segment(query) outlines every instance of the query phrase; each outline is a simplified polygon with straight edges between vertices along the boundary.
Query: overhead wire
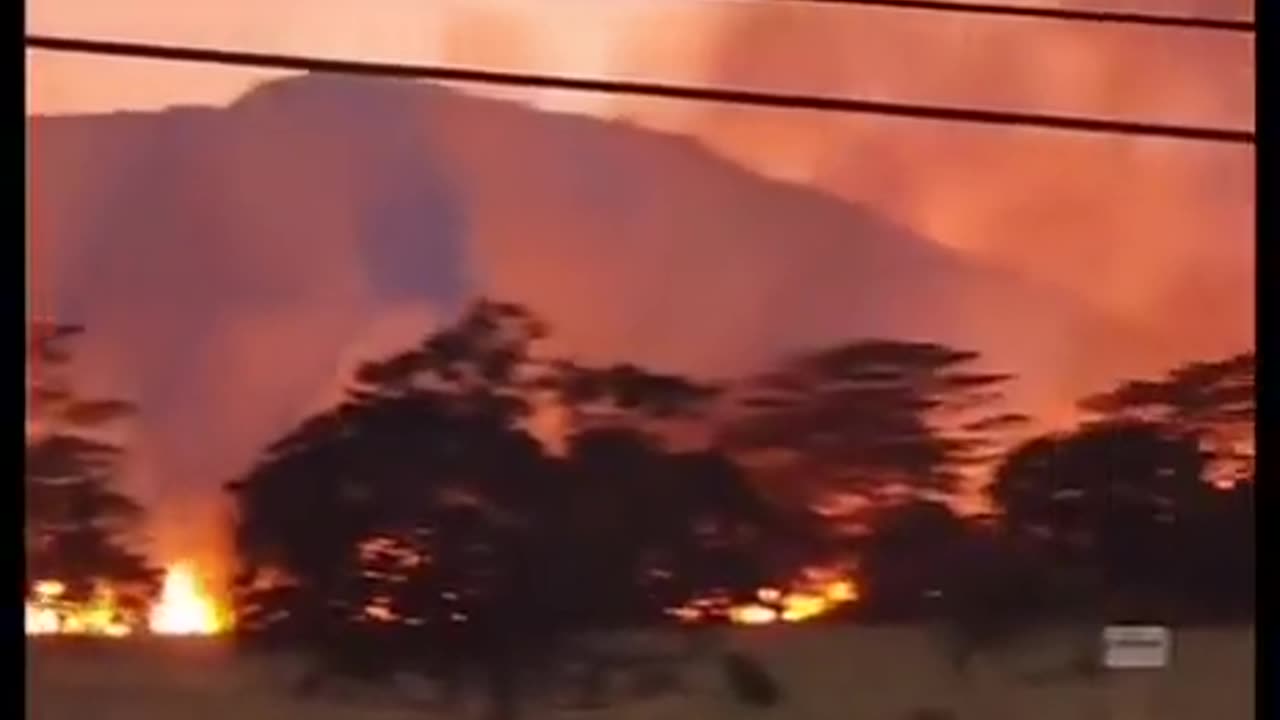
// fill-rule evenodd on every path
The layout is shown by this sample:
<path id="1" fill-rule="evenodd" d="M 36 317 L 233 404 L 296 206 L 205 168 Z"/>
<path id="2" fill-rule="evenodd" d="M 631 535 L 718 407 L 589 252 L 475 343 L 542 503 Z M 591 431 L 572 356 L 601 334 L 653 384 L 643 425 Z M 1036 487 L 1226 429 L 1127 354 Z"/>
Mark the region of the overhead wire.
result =
<path id="1" fill-rule="evenodd" d="M 1249 19 L 1224 18 L 1097 9 L 1082 9 L 1027 5 L 996 4 L 970 1 L 928 0 L 749 0 L 749 4 L 756 6 L 778 4 L 876 7 L 893 10 L 970 14 L 1057 21 L 1112 24 L 1158 28 L 1175 28 L 1252 34 L 1256 32 L 1255 20 Z"/>
<path id="2" fill-rule="evenodd" d="M 1257 133 L 1249 129 L 1161 123 L 967 107 L 917 104 L 835 96 L 773 92 L 711 86 L 504 71 L 433 64 L 418 64 L 346 59 L 37 34 L 25 34 L 23 43 L 28 49 L 102 56 L 357 76 L 427 80 L 441 82 L 598 93 L 793 110 L 870 115 L 1099 134 L 1122 135 L 1255 146 Z"/>

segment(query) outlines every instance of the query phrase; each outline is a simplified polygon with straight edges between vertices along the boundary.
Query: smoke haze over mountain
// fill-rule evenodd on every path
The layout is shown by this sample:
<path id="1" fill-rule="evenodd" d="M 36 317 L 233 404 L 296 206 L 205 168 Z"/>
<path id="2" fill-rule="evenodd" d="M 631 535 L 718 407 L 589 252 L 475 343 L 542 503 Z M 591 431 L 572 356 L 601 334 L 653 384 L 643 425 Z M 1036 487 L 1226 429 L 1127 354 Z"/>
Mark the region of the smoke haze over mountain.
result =
<path id="1" fill-rule="evenodd" d="M 1218 147 L 653 103 L 533 97 L 539 107 L 587 111 L 619 120 L 553 113 L 431 86 L 310 77 L 263 84 L 226 106 L 33 118 L 30 181 L 39 306 L 89 326 L 82 360 L 89 380 L 141 404 L 134 480 L 146 499 L 188 509 L 167 513 L 160 544 L 171 553 L 198 544 L 218 483 L 241 468 L 275 432 L 332 397 L 344 369 L 362 357 L 412 339 L 479 293 L 527 303 L 551 321 L 565 350 L 597 359 L 622 357 L 700 374 L 725 375 L 750 369 L 785 351 L 855 335 L 938 340 L 982 350 L 994 366 L 1021 374 L 1018 401 L 1026 409 L 1056 417 L 1078 395 L 1124 376 L 1251 345 L 1253 324 L 1252 153 Z M 548 54 L 549 41 L 512 8 L 460 14 L 440 29 L 441 52 L 473 63 L 556 68 L 592 57 L 615 71 L 680 75 L 742 85 L 1148 117 L 1159 107 L 1162 120 L 1242 125 L 1252 118 L 1252 43 L 1123 32 L 1082 35 L 1067 28 L 1015 33 L 1013 24 L 931 26 L 859 13 L 848 18 L 717 6 L 661 11 L 682 22 L 641 24 L 608 47 Z M 1225 2 L 1192 9 L 1231 15 Z M 1151 83 L 1142 72 L 1177 78 L 1176 83 Z"/>

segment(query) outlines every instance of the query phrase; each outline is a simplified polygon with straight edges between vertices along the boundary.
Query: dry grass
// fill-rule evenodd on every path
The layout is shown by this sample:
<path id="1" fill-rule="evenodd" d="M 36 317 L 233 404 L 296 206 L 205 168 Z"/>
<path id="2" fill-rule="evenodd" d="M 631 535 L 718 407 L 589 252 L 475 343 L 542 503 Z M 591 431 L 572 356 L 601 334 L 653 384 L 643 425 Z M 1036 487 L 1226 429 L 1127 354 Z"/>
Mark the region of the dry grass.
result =
<path id="1" fill-rule="evenodd" d="M 929 709 L 950 711 L 957 720 L 1244 720 L 1254 717 L 1254 643 L 1252 631 L 1187 631 L 1176 634 L 1174 664 L 1164 672 L 1110 674 L 1093 681 L 1074 679 L 1031 684 L 1018 678 L 1017 670 L 1033 660 L 1013 655 L 981 662 L 966 682 L 947 669 L 929 633 L 914 628 L 834 628 L 817 626 L 742 630 L 729 640 L 764 663 L 785 688 L 788 702 L 767 712 L 734 704 L 715 667 L 697 668 L 690 675 L 691 694 L 652 702 L 626 704 L 608 711 L 571 713 L 586 720 L 597 717 L 621 720 L 697 720 L 751 716 L 805 720 L 908 720 L 912 717 L 949 717 L 923 714 Z M 90 645 L 41 642 L 28 644 L 28 719 L 47 720 L 391 720 L 431 718 L 430 713 L 367 695 L 363 698 L 304 702 L 284 692 L 298 665 L 286 659 L 237 658 L 222 643 L 199 641 L 136 641 Z M 550 717 L 549 710 L 534 710 L 529 717 Z"/>

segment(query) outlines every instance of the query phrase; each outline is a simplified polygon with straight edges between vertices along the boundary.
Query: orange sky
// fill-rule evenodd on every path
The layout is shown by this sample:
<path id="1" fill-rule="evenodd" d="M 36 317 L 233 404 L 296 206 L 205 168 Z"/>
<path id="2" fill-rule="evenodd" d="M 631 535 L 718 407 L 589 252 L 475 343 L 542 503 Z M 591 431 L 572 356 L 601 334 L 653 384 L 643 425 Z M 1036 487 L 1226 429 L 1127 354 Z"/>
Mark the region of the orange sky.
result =
<path id="1" fill-rule="evenodd" d="M 624 75 L 911 100 L 1252 128 L 1254 106 L 1253 41 L 1238 35 L 800 5 L 690 0 L 520 2 L 516 0 L 381 1 L 375 12 L 358 0 L 280 0 L 272 3 L 224 2 L 180 7 L 157 0 L 27 0 L 28 26 L 32 31 L 353 57 L 432 61 L 591 75 Z M 507 92 L 549 108 L 627 116 L 641 124 L 697 135 L 720 151 L 765 174 L 820 185 L 852 201 L 864 203 L 941 242 L 969 249 L 1147 325 L 1161 325 L 1160 314 L 1203 329 L 1188 351 L 1208 352 L 1253 338 L 1253 149 L 1137 139 L 1104 139 L 867 117 L 834 117 L 545 92 Z M 228 102 L 270 73 L 33 53 L 28 73 L 28 103 L 34 113 L 51 113 Z M 1230 17 L 1252 16 L 1250 0 L 1097 0 L 1069 4 Z"/>
<path id="2" fill-rule="evenodd" d="M 379 0 L 282 0 L 178 4 L 156 0 L 26 0 L 29 31 L 348 57 L 430 61 L 588 75 L 622 75 L 935 103 L 977 105 L 1239 127 L 1254 126 L 1254 44 L 1239 36 L 796 5 L 698 0 L 435 0 Z M 715 150 L 763 175 L 810 184 L 881 213 L 931 238 L 1066 291 L 1167 342 L 1186 358 L 1232 353 L 1253 343 L 1255 156 L 1251 148 L 987 128 L 869 117 L 837 117 L 552 93 L 504 92 L 548 109 L 624 117 L 638 124 L 694 136 Z M 271 73 L 28 53 L 28 112 L 44 114 L 160 108 L 176 104 L 227 104 Z M 1250 0 L 1073 0 L 1072 5 L 1237 17 L 1253 15 Z"/>

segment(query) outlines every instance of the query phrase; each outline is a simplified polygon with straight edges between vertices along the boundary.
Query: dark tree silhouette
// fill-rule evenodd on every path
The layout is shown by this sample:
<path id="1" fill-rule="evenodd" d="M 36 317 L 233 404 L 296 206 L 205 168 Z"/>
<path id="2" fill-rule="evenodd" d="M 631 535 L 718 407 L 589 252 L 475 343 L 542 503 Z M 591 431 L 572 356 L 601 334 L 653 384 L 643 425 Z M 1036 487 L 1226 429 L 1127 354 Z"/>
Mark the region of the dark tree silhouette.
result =
<path id="1" fill-rule="evenodd" d="M 814 547 L 805 527 L 782 514 L 753 489 L 743 469 L 723 452 L 679 438 L 679 421 L 707 422 L 720 388 L 623 364 L 598 369 L 557 362 L 549 383 L 563 412 L 567 447 L 564 457 L 584 523 L 580 537 L 595 538 L 612 545 L 614 562 L 629 552 L 640 554 L 626 559 L 625 592 L 635 595 L 637 581 L 644 587 L 642 615 L 652 619 L 691 597 L 712 590 L 728 598 L 741 597 L 790 569 L 786 553 L 803 553 Z"/>
<path id="2" fill-rule="evenodd" d="M 777 526 L 732 461 L 710 450 L 670 450 L 650 426 L 652 422 L 695 412 L 714 392 L 693 382 L 628 366 L 592 369 L 538 357 L 535 347 L 545 330 L 535 318 L 516 306 L 481 301 L 460 320 L 405 353 L 361 367 L 344 403 L 307 421 L 271 447 L 253 471 L 231 485 L 239 511 L 236 539 L 243 566 L 237 589 L 242 628 L 309 649 L 329 668 L 385 677 L 395 668 L 413 668 L 439 680 L 445 700 L 456 698 L 470 680 L 481 683 L 496 718 L 511 718 L 534 688 L 553 684 L 535 674 L 557 671 L 567 657 L 582 657 L 580 637 L 656 620 L 672 605 L 699 591 L 743 589 L 763 576 L 761 555 Z M 531 434 L 536 414 L 550 409 L 566 417 L 561 453 L 550 452 Z"/>
<path id="3" fill-rule="evenodd" d="M 1061 573 L 1003 533 L 989 518 L 961 517 L 945 504 L 921 500 L 892 507 L 878 514 L 874 532 L 859 547 L 859 569 L 864 591 L 857 616 L 872 621 L 916 622 L 925 621 L 935 624 L 947 656 L 962 672 L 974 656 L 999 650 L 1014 640 L 1052 626 L 1074 626 L 1081 630 L 1076 654 L 1067 660 L 1071 667 L 1082 667 L 1081 662 L 1092 657 L 1091 633 L 1098 623 L 1091 615 L 1096 588 L 1088 575 Z"/>
<path id="4" fill-rule="evenodd" d="M 942 499 L 955 494 L 965 473 L 995 456 L 1001 433 L 1024 422 L 1023 416 L 997 411 L 1002 386 L 1010 376 L 973 371 L 979 355 L 934 344 L 876 340 L 850 343 L 799 357 L 746 385 L 740 416 L 724 435 L 724 443 L 769 478 L 770 488 L 793 492 L 786 500 L 808 506 L 827 506 L 830 515 L 840 516 L 839 505 L 880 507 L 915 498 Z"/>
<path id="5" fill-rule="evenodd" d="M 1081 404 L 1084 409 L 1108 419 L 1137 419 L 1163 424 L 1169 431 L 1183 433 L 1196 438 L 1210 455 L 1210 479 L 1218 484 L 1229 485 L 1252 479 L 1253 467 L 1256 394 L 1255 384 L 1256 360 L 1253 352 L 1245 352 L 1222 360 L 1190 363 L 1174 369 L 1158 380 L 1131 380 L 1110 391 L 1087 398 Z"/>
<path id="6" fill-rule="evenodd" d="M 1135 488 L 1129 495 L 1161 503 L 1161 556 L 1148 549 L 1151 564 L 1143 569 L 1137 555 L 1143 551 L 1138 540 L 1115 537 L 1099 562 L 1115 564 L 1126 553 L 1135 567 L 1123 570 L 1126 578 L 1141 578 L 1144 574 L 1159 574 L 1165 604 L 1185 620 L 1248 621 L 1254 616 L 1254 450 L 1256 359 L 1251 351 L 1222 359 L 1187 363 L 1154 380 L 1133 380 L 1083 400 L 1081 407 L 1114 428 L 1141 428 L 1146 439 L 1147 472 L 1132 467 L 1122 470 L 1127 478 L 1148 483 L 1145 493 Z M 1129 530 L 1157 543 L 1154 535 L 1137 529 L 1144 524 L 1134 524 Z M 1150 468 L 1160 467 L 1161 478 L 1150 478 Z M 1130 442 L 1131 458 L 1144 454 Z M 1199 458 L 1191 457 L 1198 447 Z M 1155 459 L 1162 452 L 1166 460 Z"/>
<path id="7" fill-rule="evenodd" d="M 939 571 L 938 590 L 921 616 L 937 623 L 945 653 L 957 669 L 963 672 L 977 655 L 998 654 L 1012 646 L 1065 631 L 1070 639 L 1067 656 L 1046 667 L 1019 669 L 1025 680 L 1092 674 L 1098 667 L 1097 641 L 1105 619 L 1103 604 L 1106 589 L 1097 573 L 1086 567 L 1065 566 L 1048 562 L 1036 549 L 993 526 L 972 526 L 944 552 L 948 564 Z"/>
<path id="8" fill-rule="evenodd" d="M 699 383 L 677 375 L 655 373 L 626 363 L 603 368 L 584 367 L 570 362 L 561 361 L 552 364 L 552 371 L 545 379 L 546 386 L 555 393 L 558 405 L 566 410 L 567 420 L 566 431 L 571 434 L 602 426 L 609 427 L 674 419 L 705 418 L 711 404 L 721 392 L 721 388 L 709 383 Z"/>
<path id="9" fill-rule="evenodd" d="M 1082 640 L 1096 637 L 1097 626 L 1108 619 L 1180 622 L 1252 622 L 1254 605 L 1253 400 L 1254 357 L 1250 352 L 1219 361 L 1187 364 L 1154 381 L 1131 381 L 1082 401 L 1082 409 L 1098 418 L 1072 431 L 1035 438 L 1012 450 L 998 467 L 989 490 L 1001 515 L 996 534 L 969 532 L 970 543 L 955 542 L 948 556 L 957 571 L 944 586 L 945 594 L 937 608 L 945 621 L 953 657 L 960 663 L 973 654 L 1033 632 L 1049 623 L 1076 627 Z M 1097 649 L 1082 641 L 1078 670 L 1092 670 Z"/>
<path id="10" fill-rule="evenodd" d="M 506 610 L 519 594 L 523 528 L 538 505 L 555 496 L 554 481 L 535 440 L 519 428 L 530 411 L 524 387 L 532 381 L 529 349 L 542 332 L 536 321 L 514 306 L 481 302 L 456 325 L 427 338 L 418 348 L 360 368 L 346 402 L 308 421 L 273 446 L 249 475 L 232 485 L 240 508 L 236 539 L 244 567 L 238 583 L 243 622 L 252 630 L 287 632 L 286 638 L 314 643 L 321 654 L 337 654 L 338 662 L 375 660 L 386 669 L 410 661 L 434 671 L 448 655 L 477 661 L 491 677 L 494 702 L 504 708 L 511 702 L 513 677 L 505 670 L 531 629 L 512 625 L 521 615 Z M 388 644 L 376 659 L 361 652 L 370 633 L 381 636 L 379 624 L 402 625 L 400 637 L 430 636 L 434 642 Z M 396 657 L 395 647 L 414 657 Z"/>
<path id="11" fill-rule="evenodd" d="M 28 582 L 44 578 L 57 578 L 67 585 L 69 599 L 86 599 L 97 583 L 108 583 L 121 589 L 143 591 L 156 580 L 155 573 L 137 551 L 144 514 L 142 506 L 117 488 L 118 465 L 122 450 L 110 440 L 111 424 L 132 412 L 131 406 L 119 400 L 85 399 L 78 394 L 69 379 L 70 340 L 81 332 L 79 327 L 38 323 L 32 326 L 28 347 L 28 380 L 29 402 L 25 459 L 25 523 L 26 569 Z"/>
<path id="12" fill-rule="evenodd" d="M 1070 434 L 1040 437 L 1014 451 L 998 470 L 992 490 L 1004 513 L 1004 525 L 1014 538 L 1035 547 L 1039 556 L 1062 568 L 1091 568 L 1098 571 L 1112 601 L 1110 614 L 1148 619 L 1172 618 L 1178 611 L 1176 575 L 1191 536 L 1215 492 L 1204 479 L 1205 459 L 1193 438 L 1169 434 L 1161 424 L 1138 421 L 1118 421 L 1087 425 Z"/>
<path id="13" fill-rule="evenodd" d="M 1251 478 L 1228 489 L 1217 489 L 1210 492 L 1190 517 L 1176 552 L 1177 562 L 1173 567 L 1180 570 L 1178 592 L 1193 620 L 1210 622 L 1252 623 L 1255 617 L 1256 583 L 1256 522 L 1255 485 Z"/>
<path id="14" fill-rule="evenodd" d="M 859 546 L 859 573 L 861 580 L 862 597 L 858 611 L 859 617 L 879 621 L 906 621 L 927 617 L 938 612 L 939 603 L 952 580 L 958 563 L 972 559 L 966 553 L 984 530 L 973 521 L 959 516 L 946 504 L 920 499 L 889 508 L 878 514 L 874 531 Z"/>

